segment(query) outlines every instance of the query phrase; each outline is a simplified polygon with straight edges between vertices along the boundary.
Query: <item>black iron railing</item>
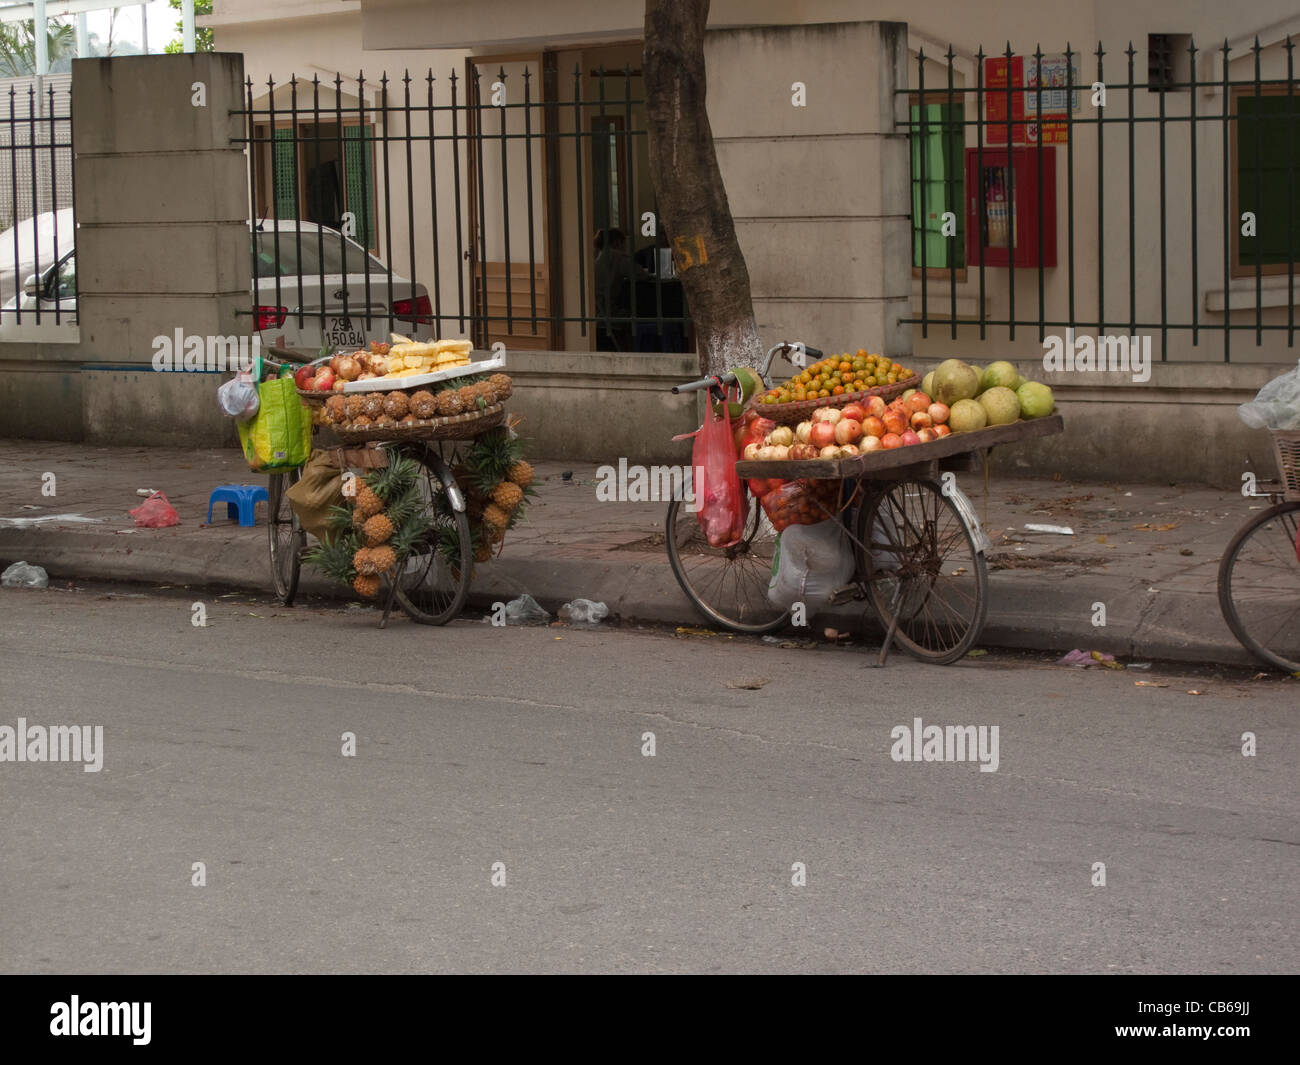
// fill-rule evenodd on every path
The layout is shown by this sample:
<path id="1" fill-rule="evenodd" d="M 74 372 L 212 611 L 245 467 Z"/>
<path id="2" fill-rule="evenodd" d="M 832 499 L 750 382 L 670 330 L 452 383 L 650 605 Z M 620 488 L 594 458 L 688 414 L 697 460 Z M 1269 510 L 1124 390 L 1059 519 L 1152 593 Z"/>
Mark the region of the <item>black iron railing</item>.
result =
<path id="1" fill-rule="evenodd" d="M 479 347 L 498 339 L 561 349 L 566 323 L 607 350 L 684 350 L 690 326 L 679 283 L 660 247 L 664 245 L 651 190 L 636 186 L 648 152 L 638 71 L 595 69 L 560 75 L 551 56 L 521 72 L 487 71 L 469 63 L 465 74 L 356 78 L 246 84 L 245 133 L 238 140 L 248 146 L 255 288 L 251 313 L 261 320 L 280 314 L 301 329 L 314 321 L 321 331 L 339 317 L 398 332 L 468 333 Z M 596 246 L 612 227 L 624 231 L 622 251 Z M 349 283 L 325 296 L 330 273 L 346 274 Z"/>
<path id="2" fill-rule="evenodd" d="M 47 84 L 38 89 L 34 81 L 22 88 L 10 85 L 6 100 L 0 94 L 0 232 L 0 324 L 60 323 L 76 319 L 76 297 L 70 90 L 64 85 Z"/>
<path id="3" fill-rule="evenodd" d="M 976 52 L 972 84 L 956 84 L 957 55 L 951 47 L 941 58 L 919 55 L 917 86 L 907 91 L 912 152 L 914 271 L 920 290 L 909 319 L 926 338 L 936 329 L 952 340 L 1017 336 L 1017 330 L 1036 330 L 1039 341 L 1059 329 L 1151 335 L 1167 359 L 1172 334 L 1184 334 L 1197 347 L 1208 333 L 1221 340 L 1223 361 L 1230 361 L 1233 333 L 1253 333 L 1256 347 L 1270 334 L 1285 334 L 1287 348 L 1296 342 L 1295 275 L 1300 252 L 1300 184 L 1300 102 L 1290 37 L 1269 53 L 1275 77 L 1261 77 L 1262 47 L 1199 49 L 1191 39 L 1151 35 L 1146 81 L 1140 81 L 1131 42 L 1117 67 L 1100 44 L 1090 55 L 1067 48 L 1057 56 Z M 1053 208 L 1056 159 L 1062 163 L 1064 206 Z M 1216 77 L 1198 78 L 1198 65 L 1210 57 L 1222 67 Z M 1076 209 L 1095 195 L 1095 221 L 1076 219 Z M 1251 77 L 1229 77 L 1233 61 L 1251 65 Z M 936 85 L 926 62 L 942 62 L 946 76 Z M 1205 166 L 1216 167 L 1219 188 L 1206 187 Z M 1060 75 L 1052 84 L 1033 74 L 1050 67 Z M 1223 307 L 1205 306 L 1212 285 Z M 949 158 L 952 143 L 964 150 L 961 163 Z M 1016 282 L 1032 269 L 1037 288 Z M 1128 290 L 1116 301 L 1117 272 Z M 1096 290 L 1078 292 L 1089 273 Z M 934 232 L 938 217 L 946 218 L 947 231 Z"/>

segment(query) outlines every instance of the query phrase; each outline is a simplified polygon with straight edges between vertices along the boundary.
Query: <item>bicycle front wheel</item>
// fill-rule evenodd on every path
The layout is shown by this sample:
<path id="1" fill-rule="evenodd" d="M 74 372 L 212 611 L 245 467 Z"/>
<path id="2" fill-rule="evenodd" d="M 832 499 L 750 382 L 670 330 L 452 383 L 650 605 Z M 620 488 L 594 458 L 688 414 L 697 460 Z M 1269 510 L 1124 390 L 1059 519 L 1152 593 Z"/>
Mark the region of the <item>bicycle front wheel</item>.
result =
<path id="1" fill-rule="evenodd" d="M 710 545 L 700 526 L 698 515 L 676 499 L 668 507 L 665 536 L 670 563 L 679 585 L 698 611 L 712 623 L 739 633 L 750 634 L 770 633 L 782 627 L 789 617 L 789 611 L 770 603 L 768 592 L 776 549 L 777 535 L 758 501 L 747 490 L 744 497 L 749 508 L 743 540 L 728 548 L 715 548 Z"/>
<path id="2" fill-rule="evenodd" d="M 442 626 L 459 615 L 468 595 L 473 561 L 473 546 L 464 496 L 438 452 L 427 446 L 407 452 L 423 466 L 419 482 L 425 510 L 432 522 L 430 530 L 408 557 L 396 578 L 395 597 L 402 610 L 416 623 Z"/>
<path id="3" fill-rule="evenodd" d="M 1263 662 L 1288 672 L 1300 672 L 1300 561 L 1297 557 L 1297 528 L 1300 521 L 1300 502 L 1280 504 L 1260 513 L 1238 531 L 1221 560 L 1218 579 L 1218 593 L 1224 619 L 1240 643 Z"/>
<path id="4" fill-rule="evenodd" d="M 931 481 L 904 481 L 872 495 L 859 511 L 857 535 L 858 572 L 865 575 L 871 601 L 886 629 L 896 620 L 895 638 L 913 657 L 936 664 L 948 664 L 961 658 L 980 636 L 987 611 L 987 571 L 984 556 L 956 505 Z"/>
<path id="5" fill-rule="evenodd" d="M 299 583 L 301 554 L 305 546 L 306 536 L 287 496 L 287 489 L 298 481 L 302 471 L 296 468 L 284 472 L 271 474 L 268 480 L 268 539 L 273 591 L 279 601 L 286 606 L 292 605 Z"/>

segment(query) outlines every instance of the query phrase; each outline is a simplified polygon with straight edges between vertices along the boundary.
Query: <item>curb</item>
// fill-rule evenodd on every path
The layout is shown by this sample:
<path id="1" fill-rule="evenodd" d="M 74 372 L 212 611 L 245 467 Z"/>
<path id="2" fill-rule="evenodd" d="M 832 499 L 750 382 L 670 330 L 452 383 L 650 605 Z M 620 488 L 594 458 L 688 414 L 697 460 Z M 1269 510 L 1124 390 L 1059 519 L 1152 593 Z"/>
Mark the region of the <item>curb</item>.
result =
<path id="1" fill-rule="evenodd" d="M 979 647 L 1064 652 L 1076 647 L 1107 652 L 1127 659 L 1158 660 L 1250 667 L 1258 663 L 1235 641 L 1221 617 L 1213 588 L 1202 594 L 1151 591 L 1124 578 L 1093 574 L 1088 577 L 1086 595 L 1076 582 L 1023 573 L 991 576 L 988 615 Z M 4 564 L 21 559 L 46 568 L 52 581 L 77 579 L 228 588 L 270 593 L 265 536 L 213 530 L 211 541 L 197 543 L 193 535 L 141 534 L 139 539 L 58 529 L 34 534 L 30 530 L 0 529 L 0 559 Z M 678 587 L 668 562 L 639 559 L 612 561 L 515 557 L 484 565 L 470 593 L 469 608 L 483 611 L 526 592 L 553 615 L 563 603 L 579 596 L 606 603 L 614 617 L 697 628 L 707 624 Z M 813 632 L 823 623 L 863 633 L 867 604 L 853 603 L 826 611 L 816 619 Z M 348 590 L 305 568 L 299 592 L 350 600 Z M 1091 605 L 1096 599 L 1108 603 L 1108 625 L 1098 629 L 1091 624 Z M 883 634 L 873 615 L 866 618 L 866 633 Z"/>

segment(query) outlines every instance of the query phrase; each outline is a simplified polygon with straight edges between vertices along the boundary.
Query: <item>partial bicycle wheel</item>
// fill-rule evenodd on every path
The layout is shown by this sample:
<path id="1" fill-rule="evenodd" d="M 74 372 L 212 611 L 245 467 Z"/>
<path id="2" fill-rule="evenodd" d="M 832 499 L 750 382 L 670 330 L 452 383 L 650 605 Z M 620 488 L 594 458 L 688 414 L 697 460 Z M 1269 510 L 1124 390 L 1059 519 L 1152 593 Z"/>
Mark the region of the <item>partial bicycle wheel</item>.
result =
<path id="1" fill-rule="evenodd" d="M 285 472 L 270 474 L 268 482 L 268 540 L 273 592 L 283 605 L 292 605 L 298 587 L 302 552 L 305 547 L 306 536 L 288 499 L 287 490 L 300 478 L 301 470 L 296 468 Z"/>
<path id="2" fill-rule="evenodd" d="M 948 664 L 961 658 L 980 636 L 987 610 L 987 571 L 984 556 L 962 514 L 937 484 L 927 481 L 904 481 L 874 492 L 859 510 L 857 536 L 858 572 L 864 575 L 871 601 L 887 630 L 896 617 L 895 639 L 914 657 L 935 664 Z"/>
<path id="3" fill-rule="evenodd" d="M 676 499 L 669 506 L 666 521 L 666 545 L 673 572 L 681 588 L 700 613 L 713 623 L 739 633 L 762 634 L 776 631 L 787 622 L 789 611 L 772 604 L 767 596 L 776 550 L 777 535 L 758 501 L 746 490 L 745 499 L 749 508 L 742 540 L 729 548 L 715 548 L 708 543 L 696 514 Z"/>
<path id="4" fill-rule="evenodd" d="M 1226 622 L 1241 644 L 1262 661 L 1287 672 L 1300 672 L 1300 560 L 1297 556 L 1297 529 L 1300 522 L 1300 502 L 1280 504 L 1260 513 L 1240 529 L 1229 544 L 1220 563 L 1218 587 L 1221 609 Z"/>
<path id="5" fill-rule="evenodd" d="M 438 451 L 428 445 L 417 448 L 405 448 L 404 452 L 421 463 L 420 488 L 432 526 L 418 547 L 409 555 L 397 576 L 396 599 L 401 608 L 412 620 L 422 624 L 443 625 L 459 615 L 468 595 L 473 561 L 473 548 L 465 497 Z"/>

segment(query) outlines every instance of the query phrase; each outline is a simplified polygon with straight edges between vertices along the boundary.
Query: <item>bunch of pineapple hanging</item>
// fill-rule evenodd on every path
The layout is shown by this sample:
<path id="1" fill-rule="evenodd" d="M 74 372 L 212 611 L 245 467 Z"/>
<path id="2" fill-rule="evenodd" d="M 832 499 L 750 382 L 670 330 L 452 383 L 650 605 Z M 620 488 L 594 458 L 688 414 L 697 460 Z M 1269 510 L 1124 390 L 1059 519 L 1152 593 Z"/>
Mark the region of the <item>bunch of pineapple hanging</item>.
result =
<path id="1" fill-rule="evenodd" d="M 506 533 L 522 519 L 528 501 L 535 493 L 532 484 L 534 477 L 533 467 L 522 458 L 522 443 L 511 424 L 480 435 L 462 458 L 462 465 L 455 470 L 456 480 L 467 489 L 467 508 L 476 563 L 489 561 L 502 544 Z"/>
<path id="2" fill-rule="evenodd" d="M 402 562 L 429 532 L 433 520 L 426 507 L 420 484 L 422 470 L 419 463 L 390 448 L 387 466 L 349 480 L 353 490 L 347 506 L 333 506 L 330 513 L 331 535 L 308 554 L 306 558 L 334 579 L 350 584 L 356 593 L 365 598 L 375 598 L 380 592 L 382 577 L 394 575 Z"/>

